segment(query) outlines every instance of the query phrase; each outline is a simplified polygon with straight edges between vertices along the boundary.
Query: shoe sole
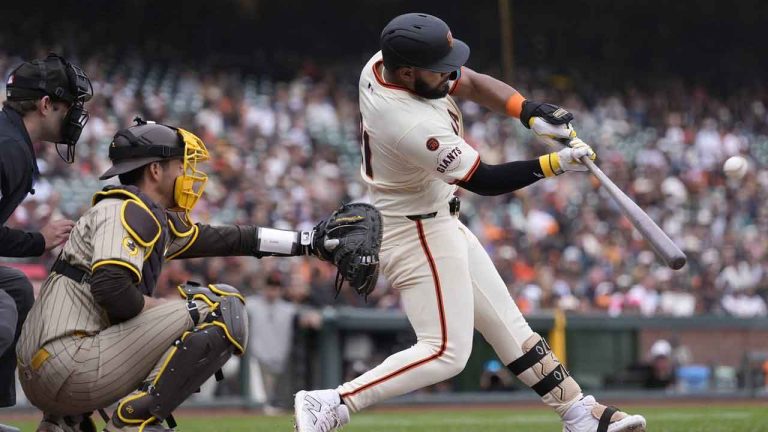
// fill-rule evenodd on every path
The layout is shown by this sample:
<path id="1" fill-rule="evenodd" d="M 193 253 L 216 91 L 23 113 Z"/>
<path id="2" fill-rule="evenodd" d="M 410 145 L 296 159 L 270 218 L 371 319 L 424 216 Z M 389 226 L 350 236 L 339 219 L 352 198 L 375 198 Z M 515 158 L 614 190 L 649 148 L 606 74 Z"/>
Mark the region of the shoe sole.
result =
<path id="1" fill-rule="evenodd" d="M 295 394 L 294 401 L 294 432 L 301 432 L 299 428 L 301 412 L 302 410 L 304 396 L 308 393 L 303 390 Z"/>
<path id="2" fill-rule="evenodd" d="M 639 415 L 632 415 L 617 422 L 612 424 L 608 427 L 608 432 L 646 432 L 646 422 L 645 418 Z"/>

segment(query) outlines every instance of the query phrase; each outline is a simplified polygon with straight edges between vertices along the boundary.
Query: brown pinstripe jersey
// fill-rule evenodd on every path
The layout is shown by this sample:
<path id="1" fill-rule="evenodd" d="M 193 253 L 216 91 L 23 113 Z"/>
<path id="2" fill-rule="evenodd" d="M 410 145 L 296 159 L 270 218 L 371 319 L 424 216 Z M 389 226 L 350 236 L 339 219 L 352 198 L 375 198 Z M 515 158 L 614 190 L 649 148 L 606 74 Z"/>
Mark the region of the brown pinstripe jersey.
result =
<path id="1" fill-rule="evenodd" d="M 79 283 L 52 272 L 45 282 L 23 328 L 17 349 L 19 357 L 25 363 L 29 361 L 37 350 L 50 341 L 72 335 L 95 335 L 110 325 L 105 311 L 94 300 L 88 283 Z M 78 220 L 63 248 L 61 258 L 74 266 L 90 270 L 104 263 L 118 264 L 130 268 L 139 279 L 142 266 L 150 251 L 138 245 L 121 221 L 124 199 L 108 198 L 99 201 Z M 185 227 L 173 219 L 169 225 L 175 225 L 171 230 L 164 248 L 166 257 L 173 258 L 177 256 L 194 241 L 197 227 Z"/>

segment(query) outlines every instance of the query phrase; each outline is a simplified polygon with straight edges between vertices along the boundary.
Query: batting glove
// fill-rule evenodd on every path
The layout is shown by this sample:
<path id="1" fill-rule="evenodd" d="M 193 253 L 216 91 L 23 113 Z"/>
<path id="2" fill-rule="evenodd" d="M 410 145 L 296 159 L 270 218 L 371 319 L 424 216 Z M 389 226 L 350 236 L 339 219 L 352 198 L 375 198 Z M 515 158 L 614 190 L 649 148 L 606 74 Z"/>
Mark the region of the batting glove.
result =
<path id="1" fill-rule="evenodd" d="M 597 158 L 596 154 L 590 146 L 578 138 L 575 138 L 569 143 L 570 147 L 566 147 L 560 151 L 541 156 L 539 159 L 544 174 L 548 177 L 562 174 L 569 171 L 586 171 L 589 169 L 579 161 L 581 157 L 586 156 L 593 161 Z"/>
<path id="2" fill-rule="evenodd" d="M 571 139 L 576 138 L 576 133 L 570 123 L 573 119 L 573 115 L 565 109 L 555 105 L 526 100 L 523 103 L 520 119 L 525 127 L 531 129 L 536 136 L 547 144 L 555 146 L 560 145 L 568 145 Z"/>

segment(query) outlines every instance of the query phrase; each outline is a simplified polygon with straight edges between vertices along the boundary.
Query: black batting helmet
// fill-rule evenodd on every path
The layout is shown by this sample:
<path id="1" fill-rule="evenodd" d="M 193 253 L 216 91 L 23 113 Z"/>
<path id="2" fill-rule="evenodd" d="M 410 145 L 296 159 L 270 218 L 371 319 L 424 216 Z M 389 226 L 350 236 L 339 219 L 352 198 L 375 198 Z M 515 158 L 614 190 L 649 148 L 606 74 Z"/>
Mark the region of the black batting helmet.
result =
<path id="1" fill-rule="evenodd" d="M 441 73 L 453 72 L 459 70 L 468 60 L 470 53 L 470 49 L 467 44 L 453 37 L 447 24 L 437 17 L 422 13 L 408 13 L 392 19 L 382 31 L 380 42 L 385 67 L 392 70 L 400 66 L 410 66 Z"/>

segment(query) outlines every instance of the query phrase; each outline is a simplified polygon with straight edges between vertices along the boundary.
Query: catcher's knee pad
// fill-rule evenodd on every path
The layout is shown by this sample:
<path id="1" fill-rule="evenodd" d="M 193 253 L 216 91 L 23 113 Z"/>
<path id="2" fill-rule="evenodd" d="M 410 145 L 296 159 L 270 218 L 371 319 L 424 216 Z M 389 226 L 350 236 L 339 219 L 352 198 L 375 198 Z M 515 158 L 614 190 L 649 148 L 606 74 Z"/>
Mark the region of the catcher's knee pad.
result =
<path id="1" fill-rule="evenodd" d="M 165 420 L 171 413 L 176 408 L 202 385 L 208 379 L 225 364 L 235 350 L 226 333 L 226 329 L 211 323 L 205 323 L 193 331 L 184 333 L 174 344 L 173 348 L 166 358 L 159 372 L 153 381 L 144 384 L 138 393 L 129 396 L 120 401 L 113 417 L 113 422 L 119 425 L 134 426 L 146 426 Z"/>
<path id="2" fill-rule="evenodd" d="M 581 394 L 581 388 L 553 353 L 546 341 L 539 334 L 535 333 L 522 344 L 523 355 L 507 366 L 518 378 L 535 391 L 542 397 L 551 397 L 561 403 L 569 402 Z"/>
<path id="3" fill-rule="evenodd" d="M 235 354 L 240 355 L 244 353 L 247 346 L 248 336 L 248 319 L 245 307 L 245 299 L 236 288 L 225 284 L 210 284 L 205 286 L 192 282 L 188 282 L 183 285 L 179 285 L 178 289 L 182 297 L 194 304 L 193 300 L 202 300 L 210 306 L 211 311 L 204 321 L 219 327 L 223 329 L 227 338 L 235 347 Z M 193 320 L 197 323 L 195 319 L 193 307 L 189 310 L 193 316 Z"/>

